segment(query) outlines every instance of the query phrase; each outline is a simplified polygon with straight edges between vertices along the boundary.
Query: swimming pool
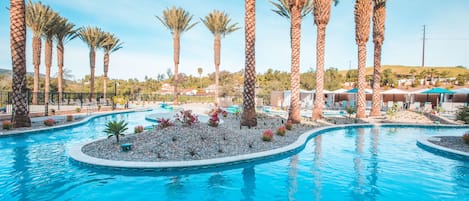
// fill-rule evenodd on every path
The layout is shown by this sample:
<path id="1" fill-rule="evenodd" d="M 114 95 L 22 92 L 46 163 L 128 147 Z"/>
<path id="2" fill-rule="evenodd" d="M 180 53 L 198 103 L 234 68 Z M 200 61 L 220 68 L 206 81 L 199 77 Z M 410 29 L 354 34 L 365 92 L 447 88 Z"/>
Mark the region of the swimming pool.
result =
<path id="1" fill-rule="evenodd" d="M 460 128 L 451 129 L 379 127 L 352 128 L 333 130 L 310 140 L 301 152 L 293 156 L 276 161 L 253 165 L 245 165 L 235 169 L 190 174 L 168 173 L 172 176 L 163 176 L 154 172 L 145 172 L 114 170 L 99 170 L 78 165 L 68 158 L 66 151 L 72 144 L 106 136 L 103 132 L 105 122 L 112 119 L 127 119 L 131 128 L 137 124 L 151 125 L 151 122 L 145 122 L 145 116 L 154 112 L 139 112 L 98 117 L 86 124 L 62 131 L 43 132 L 36 134 L 5 137 L 0 138 L 0 200 L 222 200 L 388 200 L 466 200 L 469 196 L 469 162 L 453 160 L 441 157 L 418 148 L 415 143 L 417 138 L 424 136 L 459 134 L 468 130 Z"/>

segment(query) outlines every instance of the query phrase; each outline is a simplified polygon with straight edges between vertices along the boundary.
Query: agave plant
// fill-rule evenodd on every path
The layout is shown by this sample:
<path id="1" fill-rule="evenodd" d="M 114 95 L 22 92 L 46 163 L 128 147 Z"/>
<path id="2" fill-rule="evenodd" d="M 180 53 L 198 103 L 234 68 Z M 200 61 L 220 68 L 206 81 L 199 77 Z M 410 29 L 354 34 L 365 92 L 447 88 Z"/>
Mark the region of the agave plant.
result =
<path id="1" fill-rule="evenodd" d="M 113 121 L 107 122 L 105 126 L 107 128 L 103 131 L 108 134 L 108 138 L 115 136 L 116 138 L 116 142 L 119 143 L 119 137 L 124 135 L 123 133 L 128 129 L 127 125 L 129 124 L 127 123 L 123 120 L 119 121 L 115 120 Z"/>

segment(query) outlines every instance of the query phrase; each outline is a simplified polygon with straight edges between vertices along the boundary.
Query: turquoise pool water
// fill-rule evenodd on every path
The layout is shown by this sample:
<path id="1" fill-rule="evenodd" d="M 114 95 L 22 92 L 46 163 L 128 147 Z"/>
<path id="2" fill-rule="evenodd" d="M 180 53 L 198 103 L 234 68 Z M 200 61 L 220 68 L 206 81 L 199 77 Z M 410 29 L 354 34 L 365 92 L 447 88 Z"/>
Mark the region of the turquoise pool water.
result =
<path id="1" fill-rule="evenodd" d="M 180 173 L 168 173 L 168 177 L 156 172 L 142 172 L 130 170 L 116 170 L 98 169 L 81 166 L 69 160 L 66 151 L 71 145 L 82 141 L 104 137 L 103 128 L 106 121 L 113 119 L 127 119 L 131 128 L 138 124 L 146 126 L 153 124 L 144 120 L 145 116 L 153 112 L 141 112 L 115 115 L 97 118 L 84 125 L 65 130 L 0 138 L 0 200 L 163 200 L 326 200 L 469 200 L 469 162 L 449 159 L 432 154 L 417 147 L 416 139 L 423 136 L 459 134 L 464 132 L 468 129 L 447 129 L 381 127 L 354 128 L 329 131 L 325 134 L 311 139 L 302 151 L 293 156 L 275 161 L 252 165 L 248 164 L 228 170 L 214 170 L 210 172 L 186 174 Z"/>

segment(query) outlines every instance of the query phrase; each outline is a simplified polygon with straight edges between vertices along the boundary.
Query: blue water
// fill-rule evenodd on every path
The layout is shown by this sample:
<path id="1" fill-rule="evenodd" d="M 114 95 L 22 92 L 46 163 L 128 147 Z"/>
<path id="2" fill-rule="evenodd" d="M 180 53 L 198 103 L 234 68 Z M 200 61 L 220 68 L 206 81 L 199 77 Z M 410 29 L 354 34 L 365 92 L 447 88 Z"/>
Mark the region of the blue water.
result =
<path id="1" fill-rule="evenodd" d="M 469 200 L 469 162 L 457 161 L 432 154 L 417 147 L 416 139 L 421 136 L 463 134 L 467 129 L 390 128 L 386 127 L 346 129 L 331 131 L 310 140 L 302 151 L 296 155 L 281 160 L 254 165 L 246 165 L 240 168 L 228 170 L 217 170 L 207 173 L 184 174 L 174 173 L 169 176 L 163 176 L 159 173 L 116 170 L 101 170 L 79 165 L 69 159 L 66 152 L 67 148 L 76 143 L 106 136 L 102 131 L 106 121 L 113 119 L 127 119 L 131 128 L 136 125 L 149 126 L 152 122 L 146 122 L 143 117 L 152 112 L 143 112 L 116 115 L 97 118 L 86 124 L 67 130 L 0 138 L 0 200 L 181 200 L 303 200 Z"/>

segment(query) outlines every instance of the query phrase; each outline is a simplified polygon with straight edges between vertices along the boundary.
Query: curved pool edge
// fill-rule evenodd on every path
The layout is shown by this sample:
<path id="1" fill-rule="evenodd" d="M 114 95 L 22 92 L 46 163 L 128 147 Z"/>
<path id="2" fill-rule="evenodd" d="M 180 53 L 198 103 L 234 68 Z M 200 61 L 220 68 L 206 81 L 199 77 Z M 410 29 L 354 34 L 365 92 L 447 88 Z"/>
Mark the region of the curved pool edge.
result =
<path id="1" fill-rule="evenodd" d="M 235 164 L 248 163 L 252 162 L 280 156 L 290 153 L 296 153 L 302 150 L 310 139 L 327 131 L 341 129 L 359 127 L 372 127 L 376 126 L 387 127 L 404 126 L 411 127 L 464 128 L 469 128 L 469 125 L 426 125 L 406 124 L 391 123 L 387 124 L 349 124 L 329 126 L 321 127 L 309 130 L 300 135 L 296 141 L 286 146 L 266 151 L 220 158 L 206 159 L 202 160 L 180 161 L 149 162 L 135 161 L 124 161 L 110 160 L 92 157 L 82 152 L 82 148 L 87 144 L 94 142 L 95 140 L 80 143 L 72 146 L 68 151 L 69 157 L 75 161 L 83 164 L 102 167 L 133 169 L 170 169 L 174 170 L 192 168 L 200 168 L 202 169 L 219 167 L 225 165 L 231 165 Z"/>
<path id="2" fill-rule="evenodd" d="M 54 126 L 28 130 L 16 131 L 5 133 L 0 135 L 0 137 L 5 137 L 17 135 L 28 134 L 32 134 L 47 131 L 59 130 L 71 127 L 82 125 L 96 118 L 109 115 L 118 114 L 122 114 L 136 112 L 151 110 L 149 109 L 143 110 L 139 109 L 129 109 L 131 110 L 119 111 L 115 111 L 96 114 L 89 115 L 84 118 L 72 123 Z"/>
<path id="3" fill-rule="evenodd" d="M 469 161 L 469 153 L 441 146 L 433 143 L 429 141 L 429 140 L 434 137 L 422 137 L 424 138 L 417 139 L 417 146 L 428 152 L 445 157 L 453 159 Z M 455 136 L 458 137 L 460 136 Z"/>

